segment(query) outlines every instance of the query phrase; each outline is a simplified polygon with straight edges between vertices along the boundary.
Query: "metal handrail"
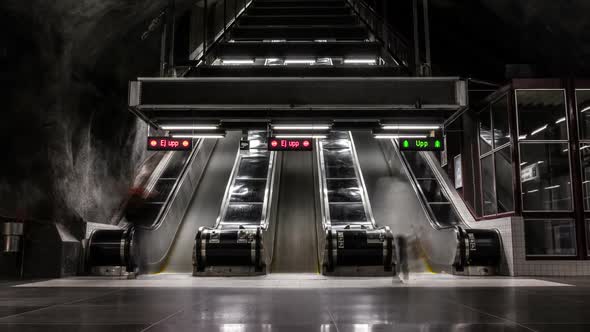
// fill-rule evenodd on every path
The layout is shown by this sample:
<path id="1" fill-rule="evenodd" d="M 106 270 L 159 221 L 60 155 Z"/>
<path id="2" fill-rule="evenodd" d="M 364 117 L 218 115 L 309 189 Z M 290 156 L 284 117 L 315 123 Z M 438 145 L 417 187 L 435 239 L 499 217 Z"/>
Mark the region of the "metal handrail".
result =
<path id="1" fill-rule="evenodd" d="M 391 142 L 394 148 L 395 153 L 399 158 L 403 165 L 405 169 L 411 184 L 414 190 L 419 197 L 419 201 L 421 205 L 426 213 L 427 219 L 434 229 L 440 230 L 447 229 L 457 229 L 461 226 L 457 225 L 442 225 L 434 213 L 434 212 L 428 203 L 428 201 L 420 185 L 417 183 L 416 176 L 410 166 L 408 161 L 399 149 L 399 145 L 393 138 Z M 449 198 L 449 196 L 445 189 L 441 185 L 441 190 L 449 202 L 451 207 L 455 213 L 461 220 L 463 225 L 464 223 L 461 216 L 456 209 L 454 205 Z"/>
<path id="2" fill-rule="evenodd" d="M 321 211 L 322 223 L 324 230 L 328 230 L 331 226 L 331 217 L 329 211 L 329 204 L 327 189 L 326 168 L 325 164 L 323 144 L 319 138 L 316 142 L 316 147 L 318 155 L 319 186 L 321 195 Z M 351 155 L 356 177 L 358 181 L 359 188 L 361 192 L 361 198 L 366 217 L 371 224 L 373 228 L 377 228 L 367 192 L 366 186 L 360 169 L 358 157 L 351 132 L 347 132 L 348 140 L 350 144 Z"/>
<path id="3" fill-rule="evenodd" d="M 206 28 L 208 22 L 207 17 L 206 9 L 208 0 L 204 0 L 205 6 L 204 4 L 205 12 L 204 27 L 203 31 L 204 37 L 202 44 L 196 48 L 203 47 L 203 50 L 197 55 L 193 58 L 197 58 L 196 62 L 197 62 L 196 66 L 199 66 L 204 63 L 204 61 L 211 51 L 211 50 L 215 48 L 223 38 L 229 29 L 231 29 L 241 16 L 243 15 L 253 2 L 253 0 L 248 1 L 239 11 L 235 8 L 233 19 L 227 22 L 227 0 L 223 0 L 223 7 L 224 11 L 223 16 L 224 18 L 223 29 L 218 32 L 211 44 L 208 43 L 208 38 L 207 34 L 208 32 Z M 238 0 L 234 0 L 234 4 L 238 5 L 237 4 Z"/>
<path id="4" fill-rule="evenodd" d="M 413 59 L 412 49 L 406 39 L 399 33 L 377 13 L 376 13 L 374 9 L 363 0 L 346 0 L 357 15 L 383 45 L 386 50 L 390 53 L 398 64 L 399 65 L 410 69 Z"/>
<path id="5" fill-rule="evenodd" d="M 377 228 L 377 227 L 373 213 L 372 207 L 369 198 L 368 193 L 360 165 L 356 148 L 352 134 L 349 130 L 348 134 L 351 145 L 350 147 L 354 165 L 355 173 L 357 177 L 361 191 L 362 198 L 365 211 L 369 220 L 373 226 L 373 228 Z"/>
<path id="6" fill-rule="evenodd" d="M 180 185 L 184 180 L 187 175 L 187 171 L 192 162 L 194 158 L 198 153 L 202 145 L 203 139 L 199 139 L 192 150 L 176 180 L 167 197 L 164 204 L 161 208 L 153 223 L 149 226 L 139 225 L 134 226 L 139 229 L 148 230 L 154 230 L 158 228 L 167 213 L 175 195 L 177 192 Z"/>

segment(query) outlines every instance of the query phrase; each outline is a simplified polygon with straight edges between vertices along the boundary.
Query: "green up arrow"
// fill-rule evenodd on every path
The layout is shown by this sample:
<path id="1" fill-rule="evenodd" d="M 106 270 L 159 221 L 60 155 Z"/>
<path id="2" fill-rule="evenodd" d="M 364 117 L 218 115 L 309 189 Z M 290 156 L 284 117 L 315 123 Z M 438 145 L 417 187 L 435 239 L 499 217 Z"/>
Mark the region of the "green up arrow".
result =
<path id="1" fill-rule="evenodd" d="M 404 140 L 403 143 L 403 147 L 405 148 L 409 148 L 409 142 L 408 140 Z"/>
<path id="2" fill-rule="evenodd" d="M 435 143 L 435 148 L 441 148 L 441 144 L 440 140 L 436 140 Z"/>

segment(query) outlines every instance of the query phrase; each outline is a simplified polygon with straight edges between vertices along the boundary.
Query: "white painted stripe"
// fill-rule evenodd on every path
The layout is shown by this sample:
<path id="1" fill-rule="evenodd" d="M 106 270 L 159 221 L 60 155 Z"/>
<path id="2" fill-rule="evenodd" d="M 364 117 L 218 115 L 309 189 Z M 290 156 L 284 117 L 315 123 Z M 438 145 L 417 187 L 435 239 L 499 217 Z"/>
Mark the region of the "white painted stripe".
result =
<path id="1" fill-rule="evenodd" d="M 141 288 L 145 287 L 178 288 L 285 288 L 289 289 L 342 288 L 378 288 L 401 287 L 434 288 L 493 287 L 557 287 L 572 286 L 567 284 L 527 278 L 495 277 L 466 277 L 441 274 L 431 274 L 419 273 L 410 275 L 409 280 L 402 282 L 397 278 L 385 277 L 329 277 L 312 274 L 273 274 L 265 276 L 247 277 L 233 277 L 229 278 L 217 277 L 198 278 L 187 274 L 162 274 L 142 276 L 135 280 L 130 280 L 89 277 L 63 278 L 14 286 L 15 287 L 57 287 L 74 288 L 78 287 L 101 288 Z"/>

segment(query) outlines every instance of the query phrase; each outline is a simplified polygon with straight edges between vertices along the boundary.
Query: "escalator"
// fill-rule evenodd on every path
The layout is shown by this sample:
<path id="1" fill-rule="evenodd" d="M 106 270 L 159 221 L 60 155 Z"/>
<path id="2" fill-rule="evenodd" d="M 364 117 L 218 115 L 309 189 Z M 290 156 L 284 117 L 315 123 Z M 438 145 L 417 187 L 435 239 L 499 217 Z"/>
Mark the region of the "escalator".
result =
<path id="1" fill-rule="evenodd" d="M 388 226 L 381 227 L 376 224 L 364 181 L 361 171 L 353 138 L 351 132 L 331 132 L 326 139 L 317 140 L 317 158 L 321 213 L 321 223 L 325 236 L 320 247 L 322 251 L 322 273 L 329 275 L 392 275 L 396 272 L 395 268 L 396 256 L 393 235 Z"/>
<path id="2" fill-rule="evenodd" d="M 299 84 L 300 78 L 323 77 L 311 83 L 323 86 L 329 83 L 358 82 L 368 94 L 372 90 L 366 82 L 396 82 L 398 76 L 408 76 L 407 47 L 403 41 L 389 33 L 387 38 L 377 36 L 388 27 L 367 19 L 367 13 L 357 1 L 331 0 L 313 1 L 255 0 L 249 3 L 221 38 L 216 39 L 193 66 L 186 71 L 187 79 L 145 79 L 131 86 L 147 93 L 130 93 L 130 106 L 158 127 L 168 120 L 183 124 L 191 119 L 197 123 L 203 119 L 217 123 L 216 131 L 228 135 L 219 141 L 203 139 L 198 146 L 206 151 L 193 153 L 187 162 L 197 171 L 184 177 L 192 186 L 190 190 L 175 187 L 180 178 L 163 176 L 153 184 L 163 194 L 153 195 L 153 209 L 142 211 L 152 216 L 134 230 L 112 236 L 112 253 L 125 261 L 136 255 L 140 273 L 167 272 L 191 272 L 195 275 L 248 275 L 269 273 L 316 272 L 338 275 L 393 275 L 396 271 L 396 250 L 393 234 L 403 233 L 401 225 L 413 225 L 413 220 L 398 210 L 382 209 L 374 216 L 370 186 L 365 185 L 360 163 L 353 137 L 349 132 L 336 131 L 317 141 L 315 153 L 299 152 L 268 152 L 263 146 L 236 152 L 241 136 L 231 130 L 272 130 L 278 108 L 282 117 L 277 122 L 296 123 L 309 121 L 298 105 L 323 105 L 311 114 L 323 114 L 327 122 L 363 105 L 365 100 L 351 99 L 340 105 L 344 95 L 327 93 L 338 100 L 315 99 L 313 91 L 289 89 L 287 84 Z M 435 199 L 428 201 L 430 191 L 424 190 L 414 201 L 434 230 L 457 237 L 454 231 L 445 232 L 436 221 L 454 223 L 450 217 L 441 215 L 449 205 Z M 163 96 L 169 112 L 162 112 L 149 101 L 154 95 Z M 358 121 L 348 119 L 329 125 L 342 130 L 359 125 Z M 266 82 L 281 77 L 266 95 L 259 93 Z M 410 175 L 411 185 L 426 184 L 429 178 Z M 290 118 L 282 109 L 282 96 L 287 96 Z M 238 99 L 225 98 L 224 91 L 239 93 Z M 382 117 L 399 116 L 388 109 L 382 109 Z M 380 126 L 377 118 L 372 120 L 361 125 Z M 216 85 L 224 77 L 234 85 Z M 202 85 L 197 89 L 183 90 L 192 83 Z M 399 158 L 399 170 L 410 170 Z M 160 83 L 166 85 L 162 93 L 155 93 Z M 197 92 L 204 94 L 195 101 L 189 101 Z M 384 105 L 369 105 L 368 109 L 379 109 Z M 234 88 L 239 82 L 248 84 L 243 88 Z M 390 166 L 385 159 L 382 163 L 386 171 Z M 186 134 L 180 130 L 169 135 Z M 335 84 L 328 89 L 340 89 Z M 185 207 L 171 208 L 182 203 Z M 259 134 L 258 141 L 266 138 Z"/>
<path id="3" fill-rule="evenodd" d="M 211 226 L 215 224 L 218 212 L 221 205 L 224 193 L 224 187 L 219 183 L 225 183 L 229 180 L 236 151 L 239 145 L 240 133 L 231 133 L 226 137 L 218 141 L 216 146 L 212 153 L 200 183 L 192 198 L 192 200 L 174 239 L 164 263 L 161 270 L 165 272 L 182 273 L 190 273 L 192 270 L 192 250 L 194 241 L 194 237 L 200 227 L 207 226 Z"/>
<path id="4" fill-rule="evenodd" d="M 187 236 L 192 235 L 194 246 L 189 246 L 187 241 L 182 243 L 184 250 L 192 247 L 192 270 L 194 276 L 239 275 L 248 275 L 265 274 L 272 259 L 272 251 L 274 239 L 274 217 L 276 197 L 275 192 L 276 182 L 279 176 L 276 171 L 281 169 L 274 152 L 267 151 L 265 133 L 255 133 L 250 135 L 249 139 L 250 143 L 257 142 L 247 150 L 239 150 L 233 166 L 230 178 L 221 202 L 221 209 L 216 205 L 218 213 L 215 225 L 201 223 L 201 227 L 191 227 L 191 232 L 187 232 Z M 219 182 L 216 183 L 219 191 Z"/>
<path id="5" fill-rule="evenodd" d="M 137 193 L 138 195 L 134 196 L 128 201 L 124 211 L 126 221 L 136 226 L 145 227 L 150 227 L 154 225 L 165 210 L 166 205 L 174 193 L 179 181 L 183 174 L 184 169 L 192 155 L 193 151 L 189 152 L 183 151 L 171 151 L 167 152 L 155 152 L 163 155 L 160 161 L 153 171 L 141 193 Z M 193 146 L 199 146 L 202 142 L 198 139 Z"/>
<path id="6" fill-rule="evenodd" d="M 432 163 L 425 152 L 400 152 L 395 140 L 376 141 L 370 134 L 356 133 L 355 137 L 370 199 L 374 205 L 374 214 L 396 233 L 407 239 L 410 270 L 414 272 L 436 271 L 441 272 L 479 274 L 495 274 L 501 258 L 501 241 L 497 230 L 472 228 L 469 221 L 457 209 L 449 193 L 450 188 L 445 187 L 435 172 Z"/>
<path id="7" fill-rule="evenodd" d="M 142 273 L 159 272 L 163 263 L 162 252 L 167 251 L 173 239 L 192 196 L 192 191 L 198 182 L 215 146 L 216 140 L 197 139 L 193 143 L 194 148 L 190 151 L 155 152 L 141 167 L 135 180 L 134 188 L 129 199 L 121 210 L 115 217 L 118 222 L 115 226 L 100 226 L 88 231 L 87 249 L 85 255 L 85 266 L 87 273 L 98 275 L 120 275 L 138 272 Z M 142 243 L 150 243 L 147 249 L 142 247 Z M 121 271 L 122 266 L 127 271 Z"/>

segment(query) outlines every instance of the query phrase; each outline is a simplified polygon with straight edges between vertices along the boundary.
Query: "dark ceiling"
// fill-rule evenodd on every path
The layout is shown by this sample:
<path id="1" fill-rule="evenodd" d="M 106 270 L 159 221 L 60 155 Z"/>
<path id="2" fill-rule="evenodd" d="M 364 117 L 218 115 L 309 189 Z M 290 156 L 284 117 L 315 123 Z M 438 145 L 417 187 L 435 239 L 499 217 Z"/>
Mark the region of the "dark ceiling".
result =
<path id="1" fill-rule="evenodd" d="M 585 13 L 590 13 L 590 0 L 429 0 L 431 25 L 432 55 L 434 67 L 445 73 L 458 74 L 483 79 L 492 79 L 501 81 L 505 78 L 506 64 L 528 64 L 532 71 L 528 73 L 539 77 L 546 76 L 590 76 L 590 21 Z M 389 1 L 387 15 L 395 26 L 411 39 L 412 25 L 412 0 Z M 383 13 L 383 0 L 373 0 L 379 11 Z"/>

